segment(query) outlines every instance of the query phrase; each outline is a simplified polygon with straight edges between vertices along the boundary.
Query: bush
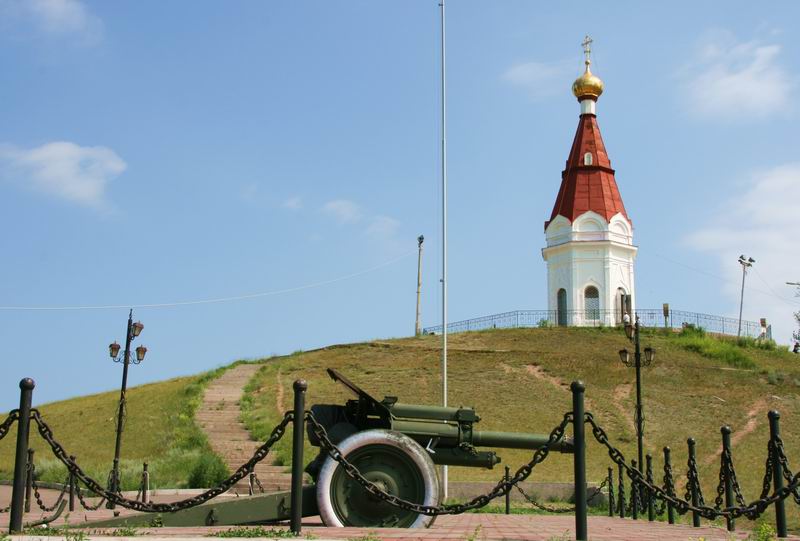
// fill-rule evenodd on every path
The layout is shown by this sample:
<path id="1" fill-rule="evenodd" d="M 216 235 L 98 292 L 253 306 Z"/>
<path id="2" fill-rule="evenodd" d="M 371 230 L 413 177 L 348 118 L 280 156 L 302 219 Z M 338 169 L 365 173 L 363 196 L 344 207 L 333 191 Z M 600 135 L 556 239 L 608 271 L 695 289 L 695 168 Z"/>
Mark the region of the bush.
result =
<path id="1" fill-rule="evenodd" d="M 681 331 L 678 337 L 678 342 L 683 348 L 697 353 L 705 357 L 722 361 L 736 368 L 749 369 L 753 369 L 756 367 L 755 362 L 732 341 L 709 336 L 702 328 L 698 328 L 691 325 L 686 325 Z"/>
<path id="2" fill-rule="evenodd" d="M 201 456 L 190 473 L 188 483 L 188 488 L 210 488 L 218 485 L 229 476 L 227 467 L 217 455 L 208 453 Z"/>

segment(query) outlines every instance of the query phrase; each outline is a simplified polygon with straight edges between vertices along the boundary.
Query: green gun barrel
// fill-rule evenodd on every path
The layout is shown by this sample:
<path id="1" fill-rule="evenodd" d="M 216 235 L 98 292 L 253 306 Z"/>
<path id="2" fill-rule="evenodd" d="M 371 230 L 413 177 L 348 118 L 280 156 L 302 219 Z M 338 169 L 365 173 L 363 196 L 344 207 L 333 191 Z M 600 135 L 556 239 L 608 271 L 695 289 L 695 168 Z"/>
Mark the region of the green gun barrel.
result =
<path id="1" fill-rule="evenodd" d="M 549 435 L 490 431 L 474 431 L 472 434 L 472 444 L 477 447 L 490 447 L 516 449 L 523 449 L 534 450 L 545 447 L 549 441 Z M 570 437 L 555 441 L 549 449 L 564 453 L 569 453 L 573 452 L 573 443 Z"/>

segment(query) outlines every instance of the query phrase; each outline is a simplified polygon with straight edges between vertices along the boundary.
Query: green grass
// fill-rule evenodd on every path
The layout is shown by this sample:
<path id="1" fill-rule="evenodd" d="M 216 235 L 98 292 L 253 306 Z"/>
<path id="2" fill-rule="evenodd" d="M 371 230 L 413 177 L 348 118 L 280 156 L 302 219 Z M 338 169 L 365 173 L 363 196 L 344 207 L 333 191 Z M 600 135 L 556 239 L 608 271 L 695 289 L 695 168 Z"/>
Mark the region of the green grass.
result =
<path id="1" fill-rule="evenodd" d="M 204 433 L 194 422 L 194 414 L 201 401 L 205 385 L 229 367 L 223 367 L 197 376 L 181 378 L 130 388 L 128 392 L 127 417 L 123 435 L 122 460 L 120 466 L 123 490 L 138 490 L 143 462 L 148 462 L 152 489 L 171 487 L 206 487 L 217 483 L 228 475 L 226 466 L 210 449 Z M 46 422 L 52 427 L 55 437 L 91 477 L 105 484 L 114 453 L 115 419 L 118 396 L 116 391 L 93 395 L 37 406 Z M 31 446 L 35 451 L 36 475 L 40 481 L 63 482 L 66 478 L 66 468 L 55 458 L 32 424 Z M 0 443 L 0 478 L 9 479 L 13 476 L 13 458 L 16 433 L 16 427 Z"/>
<path id="2" fill-rule="evenodd" d="M 720 426 L 727 423 L 734 428 L 734 458 L 745 495 L 754 498 L 759 492 L 768 435 L 767 410 L 778 409 L 782 412 L 783 434 L 791 464 L 800 464 L 800 430 L 795 430 L 800 409 L 800 364 L 790 352 L 702 334 L 698 337 L 652 329 L 644 330 L 641 344 L 658 350 L 653 365 L 643 369 L 643 397 L 646 419 L 645 449 L 654 456 L 655 476 L 660 477 L 663 446 L 671 446 L 674 472 L 679 479 L 686 473 L 686 438 L 696 438 L 701 479 L 706 497 L 715 493 L 719 464 Z M 635 371 L 620 364 L 617 350 L 632 347 L 620 329 L 555 328 L 492 330 L 451 335 L 449 343 L 449 404 L 474 406 L 482 419 L 476 429 L 548 433 L 571 406 L 570 381 L 581 378 L 586 384 L 587 408 L 608 432 L 612 440 L 628 458 L 635 458 L 635 431 L 633 425 Z M 330 380 L 324 369 L 333 366 L 379 399 L 386 395 L 397 395 L 403 403 L 440 404 L 440 337 L 427 336 L 337 346 L 270 359 L 248 385 L 242 418 L 259 440 L 265 438 L 292 402 L 291 382 L 302 377 L 309 382 L 307 404 L 324 403 L 340 404 L 351 397 L 344 388 Z M 553 454 L 533 472 L 531 480 L 543 482 L 572 482 L 572 460 L 570 455 Z M 586 450 L 589 481 L 600 482 L 611 464 L 606 451 L 592 441 Z M 499 467 L 492 470 L 450 467 L 452 481 L 496 481 L 503 475 Z M 532 457 L 527 451 L 498 449 L 504 463 L 515 468 Z M 275 450 L 277 463 L 290 464 L 290 438 L 283 438 Z M 800 525 L 797 506 L 787 506 L 794 527 Z M 319 449 L 306 446 L 306 461 L 314 457 Z M 742 356 L 730 356 L 731 348 Z"/>
<path id="3" fill-rule="evenodd" d="M 684 348 L 697 353 L 707 358 L 722 361 L 735 368 L 752 370 L 757 366 L 752 357 L 746 352 L 747 348 L 775 350 L 774 342 L 770 341 L 762 342 L 772 346 L 760 347 L 761 342 L 757 342 L 753 339 L 747 339 L 741 338 L 737 340 L 709 336 L 701 329 L 693 327 L 687 327 L 681 331 L 677 338 L 678 343 Z"/>

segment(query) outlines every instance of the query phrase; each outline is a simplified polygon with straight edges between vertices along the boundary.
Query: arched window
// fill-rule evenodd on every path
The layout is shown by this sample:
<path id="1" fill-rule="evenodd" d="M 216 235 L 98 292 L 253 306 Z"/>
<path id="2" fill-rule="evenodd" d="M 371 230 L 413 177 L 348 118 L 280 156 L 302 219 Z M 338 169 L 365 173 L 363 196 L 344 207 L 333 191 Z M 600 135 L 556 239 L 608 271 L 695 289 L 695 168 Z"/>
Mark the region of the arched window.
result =
<path id="1" fill-rule="evenodd" d="M 565 289 L 562 288 L 557 291 L 557 324 L 560 326 L 567 326 L 567 297 Z"/>
<path id="2" fill-rule="evenodd" d="M 592 165 L 593 163 L 593 157 L 591 152 L 586 152 L 584 156 L 584 165 Z"/>
<path id="3" fill-rule="evenodd" d="M 593 286 L 588 286 L 585 290 L 584 294 L 585 296 L 585 312 L 587 320 L 595 321 L 600 319 L 599 293 L 597 288 Z"/>

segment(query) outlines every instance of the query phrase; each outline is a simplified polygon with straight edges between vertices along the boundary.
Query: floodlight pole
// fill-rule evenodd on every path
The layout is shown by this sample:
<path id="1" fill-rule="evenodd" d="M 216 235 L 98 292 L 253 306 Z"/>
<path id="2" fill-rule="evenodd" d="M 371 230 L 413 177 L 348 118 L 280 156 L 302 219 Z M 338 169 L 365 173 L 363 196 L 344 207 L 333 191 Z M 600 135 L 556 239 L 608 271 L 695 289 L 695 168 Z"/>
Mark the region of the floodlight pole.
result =
<path id="1" fill-rule="evenodd" d="M 422 259 L 424 236 L 421 234 L 418 238 L 418 260 L 417 279 L 416 302 L 415 336 L 419 336 L 422 334 L 421 321 L 420 301 L 421 297 L 422 275 L 421 277 L 422 265 Z"/>
<path id="2" fill-rule="evenodd" d="M 752 266 L 752 264 L 756 261 L 751 258 L 747 258 L 743 255 L 741 255 L 738 260 L 742 267 L 743 276 L 742 277 L 742 283 L 740 299 L 740 306 L 737 335 L 737 338 L 741 336 L 741 329 L 743 306 L 743 298 L 745 286 L 745 280 L 747 268 Z"/>
<path id="3" fill-rule="evenodd" d="M 441 131 L 442 135 L 441 144 L 441 170 L 442 192 L 442 324 L 442 403 L 445 408 L 448 402 L 447 371 L 447 337 L 448 333 L 447 322 L 447 157 L 446 134 L 446 76 L 445 21 L 445 0 L 440 0 L 441 26 Z M 448 499 L 448 467 L 443 465 L 442 476 L 443 499 Z"/>

